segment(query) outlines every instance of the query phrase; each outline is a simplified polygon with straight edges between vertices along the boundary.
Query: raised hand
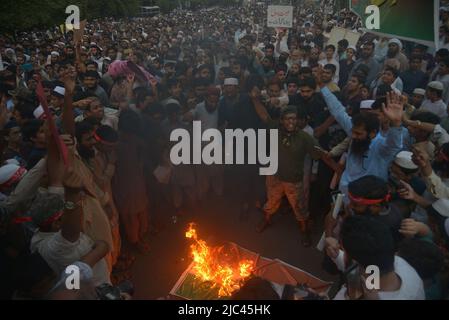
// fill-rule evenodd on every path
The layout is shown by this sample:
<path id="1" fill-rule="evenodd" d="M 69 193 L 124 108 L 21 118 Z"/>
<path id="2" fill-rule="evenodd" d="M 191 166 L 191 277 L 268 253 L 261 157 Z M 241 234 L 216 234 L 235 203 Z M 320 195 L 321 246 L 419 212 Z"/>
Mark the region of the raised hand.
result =
<path id="1" fill-rule="evenodd" d="M 66 94 L 73 95 L 75 89 L 77 73 L 75 67 L 71 66 L 64 72 L 62 79 L 61 79 L 64 84 L 64 86 Z"/>
<path id="2" fill-rule="evenodd" d="M 252 100 L 256 100 L 260 99 L 261 93 L 261 92 L 259 88 L 255 86 L 250 92 L 249 95 Z"/>
<path id="3" fill-rule="evenodd" d="M 404 106 L 404 101 L 403 97 L 393 92 L 389 92 L 391 93 L 387 93 L 386 99 L 387 101 L 387 105 L 383 104 L 382 107 L 383 112 L 386 117 L 390 120 L 392 126 L 397 127 L 399 127 L 402 123 L 402 119 L 404 111 L 403 112 Z"/>

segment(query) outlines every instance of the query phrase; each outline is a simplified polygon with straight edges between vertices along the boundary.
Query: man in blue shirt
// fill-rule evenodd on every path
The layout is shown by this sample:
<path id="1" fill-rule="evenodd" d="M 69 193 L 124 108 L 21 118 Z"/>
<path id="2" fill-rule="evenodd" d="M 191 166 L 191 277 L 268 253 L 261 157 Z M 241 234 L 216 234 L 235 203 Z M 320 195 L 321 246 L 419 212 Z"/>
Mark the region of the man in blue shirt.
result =
<path id="1" fill-rule="evenodd" d="M 390 120 L 390 128 L 384 137 L 379 132 L 380 122 L 378 117 L 382 115 L 377 115 L 373 113 L 361 113 L 352 118 L 347 114 L 344 107 L 336 97 L 332 94 L 328 88 L 324 87 L 321 91 L 330 112 L 352 140 L 346 163 L 346 167 L 340 182 L 340 191 L 346 194 L 348 184 L 353 181 L 367 175 L 373 175 L 381 178 L 387 181 L 389 167 L 394 157 L 402 148 L 402 125 L 403 104 L 400 100 L 399 96 L 391 93 L 387 94 L 387 107 L 383 106 L 383 115 Z"/>

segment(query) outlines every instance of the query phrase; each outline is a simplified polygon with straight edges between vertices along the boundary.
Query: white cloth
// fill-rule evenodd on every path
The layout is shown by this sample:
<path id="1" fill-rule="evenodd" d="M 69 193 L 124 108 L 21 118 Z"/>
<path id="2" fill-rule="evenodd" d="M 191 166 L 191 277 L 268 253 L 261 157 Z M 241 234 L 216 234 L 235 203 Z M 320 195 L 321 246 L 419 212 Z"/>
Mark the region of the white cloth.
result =
<path id="1" fill-rule="evenodd" d="M 448 74 L 441 76 L 439 75 L 436 77 L 436 81 L 438 81 L 442 83 L 444 88 L 442 97 L 443 101 L 447 104 L 449 103 L 449 74 Z"/>
<path id="2" fill-rule="evenodd" d="M 201 127 L 203 132 L 208 129 L 214 129 L 218 128 L 218 108 L 217 108 L 212 112 L 210 112 L 206 109 L 205 102 L 204 102 L 197 104 L 197 106 L 191 111 L 195 121 L 201 121 Z"/>
<path id="3" fill-rule="evenodd" d="M 433 113 L 437 115 L 442 119 L 446 117 L 448 115 L 447 111 L 447 107 L 443 100 L 439 100 L 435 102 L 431 102 L 429 99 L 425 99 L 422 104 L 420 108 L 420 110 L 428 111 Z"/>
<path id="4" fill-rule="evenodd" d="M 62 236 L 61 232 L 51 233 L 38 232 L 32 237 L 30 247 L 31 252 L 38 252 L 43 258 L 54 272 L 59 275 L 64 271 L 67 266 L 77 261 L 80 261 L 82 257 L 89 253 L 92 249 L 94 244 L 93 240 L 83 233 L 81 233 L 79 239 L 73 243 L 67 240 Z M 108 268 L 106 261 L 102 258 L 93 268 L 93 281 L 96 286 L 106 283 L 110 283 Z"/>
<path id="5" fill-rule="evenodd" d="M 403 259 L 399 256 L 395 256 L 394 265 L 394 271 L 399 277 L 401 281 L 401 286 L 399 290 L 390 292 L 380 291 L 378 293 L 380 300 L 425 300 L 425 295 L 423 282 L 414 268 Z M 347 300 L 346 293 L 346 286 L 343 286 L 337 294 L 333 300 Z"/>

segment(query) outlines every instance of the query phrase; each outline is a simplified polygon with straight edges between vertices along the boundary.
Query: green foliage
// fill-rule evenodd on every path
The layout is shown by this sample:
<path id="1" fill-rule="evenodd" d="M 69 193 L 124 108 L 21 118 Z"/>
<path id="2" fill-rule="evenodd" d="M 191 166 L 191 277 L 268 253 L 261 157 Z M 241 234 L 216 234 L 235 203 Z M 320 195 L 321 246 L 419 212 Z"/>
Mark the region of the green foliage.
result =
<path id="1" fill-rule="evenodd" d="M 181 4 L 185 7 L 188 2 L 191 8 L 220 5 L 224 6 L 240 4 L 241 0 L 155 0 L 151 1 L 139 0 L 0 0 L 0 32 L 10 32 L 57 26 L 63 24 L 68 16 L 65 12 L 67 6 L 72 5 L 76 5 L 80 7 L 81 19 L 89 19 L 103 17 L 124 17 L 135 16 L 139 13 L 140 5 L 156 5 L 160 7 L 162 12 L 169 12 L 177 7 Z"/>
<path id="2" fill-rule="evenodd" d="M 72 5 L 76 5 L 80 7 L 81 19 L 85 18 L 89 19 L 108 16 L 117 17 L 134 16 L 138 13 L 141 0 L 41 0 L 37 1 L 33 0 L 0 0 L 0 31 L 11 31 L 28 30 L 34 28 L 48 27 L 63 24 L 68 16 L 65 12 L 67 6 Z"/>

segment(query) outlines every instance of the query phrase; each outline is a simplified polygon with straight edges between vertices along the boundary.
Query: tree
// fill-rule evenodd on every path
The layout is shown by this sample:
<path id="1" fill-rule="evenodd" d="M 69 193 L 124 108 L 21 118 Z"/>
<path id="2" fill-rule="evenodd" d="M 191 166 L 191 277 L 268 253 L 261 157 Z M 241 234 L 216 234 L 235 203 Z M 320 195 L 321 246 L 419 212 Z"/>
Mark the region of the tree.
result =
<path id="1" fill-rule="evenodd" d="M 27 0 L 0 0 L 0 31 L 14 32 L 15 31 L 29 30 L 33 28 L 41 28 L 55 26 L 65 23 L 66 15 L 65 10 L 68 5 L 77 5 L 80 9 L 82 19 L 86 18 L 89 19 L 110 16 L 116 17 L 133 16 L 137 14 L 142 0 L 45 0 L 33 1 Z"/>

